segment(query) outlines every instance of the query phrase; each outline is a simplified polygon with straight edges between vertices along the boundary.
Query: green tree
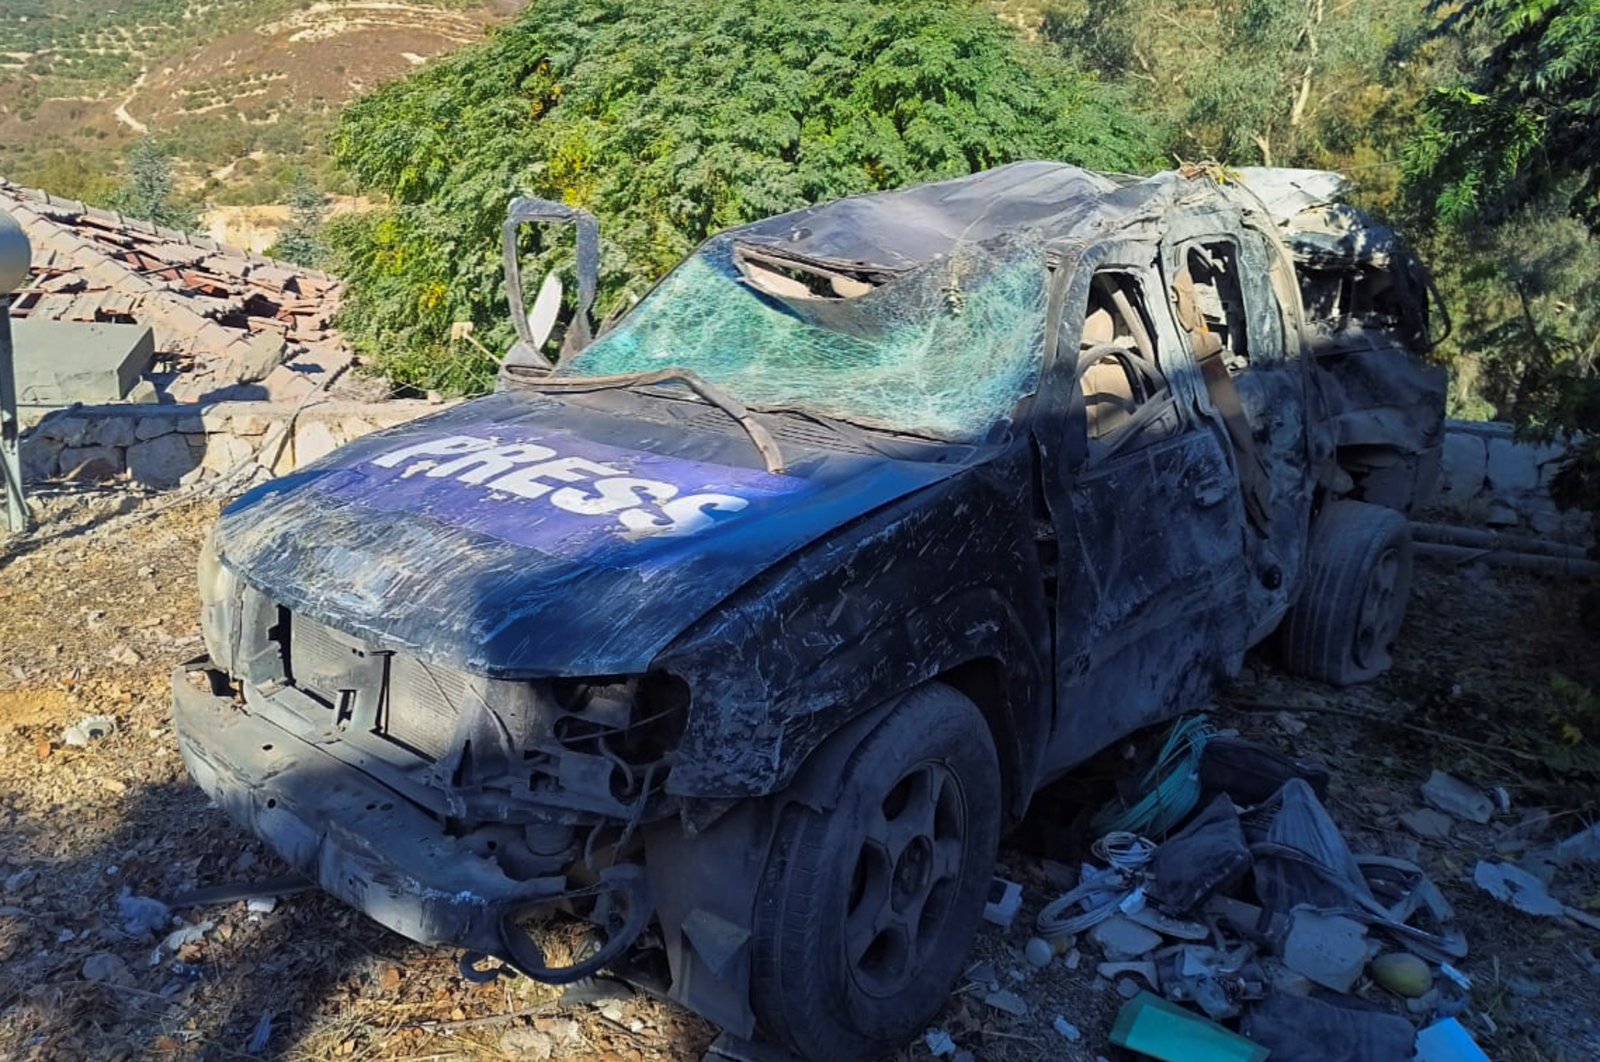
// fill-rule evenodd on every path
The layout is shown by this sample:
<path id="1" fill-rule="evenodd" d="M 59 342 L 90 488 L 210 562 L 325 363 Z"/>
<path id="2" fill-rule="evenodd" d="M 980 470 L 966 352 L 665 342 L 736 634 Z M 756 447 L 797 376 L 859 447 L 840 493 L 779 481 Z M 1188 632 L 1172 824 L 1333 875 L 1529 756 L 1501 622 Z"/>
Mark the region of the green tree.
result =
<path id="1" fill-rule="evenodd" d="M 1386 0 L 1057 0 L 1044 14 L 1041 33 L 1069 55 L 1134 89 L 1139 107 L 1169 130 L 1171 151 L 1184 157 L 1236 164 L 1293 165 L 1367 164 L 1359 149 L 1390 127 L 1389 112 L 1408 95 L 1414 68 L 1405 61 L 1421 41 L 1422 9 Z"/>
<path id="2" fill-rule="evenodd" d="M 1505 219 L 1527 203 L 1560 192 L 1590 227 L 1600 231 L 1600 141 L 1594 134 L 1600 115 L 1600 0 L 1468 0 L 1450 5 L 1440 31 L 1488 41 L 1477 51 L 1473 77 L 1436 91 L 1424 104 L 1422 129 L 1407 154 L 1407 169 L 1415 193 L 1446 222 Z"/>
<path id="3" fill-rule="evenodd" d="M 195 231 L 200 222 L 193 208 L 179 200 L 175 193 L 172 161 L 152 138 L 145 138 L 136 145 L 127 161 L 127 177 L 122 187 L 108 197 L 108 206 L 126 215 L 175 229 Z"/>
<path id="4" fill-rule="evenodd" d="M 356 344 L 403 381 L 460 389 L 483 384 L 493 366 L 476 348 L 450 348 L 452 324 L 469 320 L 489 347 L 503 346 L 510 333 L 499 273 L 498 226 L 509 198 L 524 191 L 589 209 L 600 217 L 606 242 L 601 313 L 642 291 L 710 232 L 820 200 L 970 172 L 1025 157 L 1057 158 L 1106 169 L 1131 170 L 1158 164 L 1153 139 L 1105 86 L 1022 41 L 984 5 L 966 0 L 662 0 L 648 5 L 605 0 L 547 0 L 491 38 L 351 106 L 334 138 L 335 157 L 367 190 L 389 197 L 389 210 L 329 225 L 338 268 L 349 284 L 343 328 Z"/>
<path id="5" fill-rule="evenodd" d="M 1468 0 L 1433 6 L 1442 16 L 1439 32 L 1464 40 L 1470 57 L 1462 76 L 1424 101 L 1421 127 L 1406 155 L 1406 176 L 1418 219 L 1437 222 L 1436 245 L 1459 250 L 1442 286 L 1465 325 L 1458 345 L 1481 382 L 1473 388 L 1495 412 L 1540 437 L 1582 433 L 1555 485 L 1568 503 L 1600 510 L 1600 301 L 1593 280 L 1600 267 L 1600 149 L 1593 132 L 1600 110 L 1600 0 Z"/>
<path id="6" fill-rule="evenodd" d="M 290 222 L 281 233 L 275 245 L 268 254 L 300 266 L 313 267 L 321 265 L 327 251 L 323 233 L 327 212 L 326 198 L 310 181 L 303 172 L 297 172 L 287 200 L 291 213 Z"/>

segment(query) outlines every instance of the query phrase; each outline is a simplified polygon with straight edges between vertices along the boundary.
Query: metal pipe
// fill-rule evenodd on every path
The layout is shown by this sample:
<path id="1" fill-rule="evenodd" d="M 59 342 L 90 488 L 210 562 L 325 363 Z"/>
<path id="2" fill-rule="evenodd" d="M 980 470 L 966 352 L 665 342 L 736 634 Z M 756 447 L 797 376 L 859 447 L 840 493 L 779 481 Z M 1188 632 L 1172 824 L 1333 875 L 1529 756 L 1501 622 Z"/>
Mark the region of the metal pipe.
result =
<path id="1" fill-rule="evenodd" d="M 1477 562 L 1545 574 L 1582 578 L 1594 578 L 1600 575 L 1600 563 L 1583 559 L 1501 550 L 1493 550 L 1438 543 L 1418 542 L 1413 546 L 1416 556 L 1460 564 Z"/>
<path id="2" fill-rule="evenodd" d="M 26 279 L 31 261 L 31 250 L 28 239 L 15 219 L 6 211 L 0 209 L 0 493 L 4 494 L 8 525 L 13 534 L 23 534 L 28 528 L 29 516 L 22 488 L 20 457 L 20 422 L 18 417 L 13 348 L 10 324 L 12 293 Z"/>
<path id="3" fill-rule="evenodd" d="M 1577 559 L 1589 559 L 1586 547 L 1524 536 L 1507 534 L 1479 529 L 1427 522 L 1412 522 L 1411 530 L 1414 540 L 1500 551 L 1539 554 Z"/>

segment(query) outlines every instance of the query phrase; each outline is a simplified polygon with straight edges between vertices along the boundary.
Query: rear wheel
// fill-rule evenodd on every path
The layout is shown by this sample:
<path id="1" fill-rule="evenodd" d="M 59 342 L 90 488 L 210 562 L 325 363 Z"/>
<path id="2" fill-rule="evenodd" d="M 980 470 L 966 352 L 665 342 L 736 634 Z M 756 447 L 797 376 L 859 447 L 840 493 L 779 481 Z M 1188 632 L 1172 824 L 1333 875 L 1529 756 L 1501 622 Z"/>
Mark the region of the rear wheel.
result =
<path id="1" fill-rule="evenodd" d="M 1388 669 L 1408 601 L 1412 568 L 1412 547 L 1406 518 L 1391 509 L 1356 501 L 1342 500 L 1331 503 L 1321 512 L 1313 529 L 1307 559 L 1307 573 L 1298 598 L 1281 627 L 1284 664 L 1294 672 L 1341 686 L 1370 680 Z"/>
<path id="2" fill-rule="evenodd" d="M 908 695 L 857 744 L 836 781 L 839 802 L 825 813 L 794 803 L 785 806 L 758 897 L 754 947 L 753 1002 L 764 1033 L 806 1059 L 872 1059 L 920 1033 L 945 1000 L 967 958 L 993 871 L 1000 826 L 1001 785 L 997 757 L 988 725 L 974 703 L 949 687 L 932 683 Z"/>

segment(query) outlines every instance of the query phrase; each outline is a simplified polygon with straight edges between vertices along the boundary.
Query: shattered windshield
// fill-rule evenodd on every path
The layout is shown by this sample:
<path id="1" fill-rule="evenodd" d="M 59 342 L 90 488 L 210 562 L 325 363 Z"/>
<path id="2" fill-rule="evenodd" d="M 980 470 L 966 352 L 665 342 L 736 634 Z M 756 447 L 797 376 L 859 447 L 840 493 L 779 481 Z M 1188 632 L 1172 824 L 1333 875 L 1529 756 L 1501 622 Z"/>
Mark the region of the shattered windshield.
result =
<path id="1" fill-rule="evenodd" d="M 1041 367 L 1046 275 L 1039 256 L 1015 245 L 979 247 L 902 272 L 841 270 L 783 257 L 771 248 L 742 244 L 731 234 L 710 240 L 666 278 L 618 326 L 558 369 L 560 376 L 598 376 L 685 367 L 751 406 L 795 408 L 860 424 L 952 440 L 977 440 L 1010 416 L 1017 402 L 1034 390 Z"/>

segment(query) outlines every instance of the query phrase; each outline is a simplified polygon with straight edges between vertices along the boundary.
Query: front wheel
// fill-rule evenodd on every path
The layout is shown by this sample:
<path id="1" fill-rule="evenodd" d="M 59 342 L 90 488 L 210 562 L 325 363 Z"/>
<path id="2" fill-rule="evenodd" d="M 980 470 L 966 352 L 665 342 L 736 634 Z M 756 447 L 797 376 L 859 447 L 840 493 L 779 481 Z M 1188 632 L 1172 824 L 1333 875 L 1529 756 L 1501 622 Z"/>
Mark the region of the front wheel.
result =
<path id="1" fill-rule="evenodd" d="M 838 803 L 822 812 L 793 802 L 784 807 L 757 901 L 752 997 L 764 1033 L 803 1058 L 832 1061 L 876 1058 L 920 1033 L 947 998 L 971 947 L 993 871 L 1000 829 L 1001 783 L 997 755 L 988 725 L 974 703 L 949 687 L 934 682 L 907 695 L 858 743 L 837 781 Z"/>
<path id="2" fill-rule="evenodd" d="M 1307 571 L 1298 599 L 1282 623 L 1283 660 L 1289 670 L 1339 686 L 1368 681 L 1388 669 L 1409 598 L 1413 559 L 1409 527 L 1404 517 L 1391 509 L 1356 501 L 1333 501 L 1320 513 L 1313 528 L 1307 556 Z"/>

